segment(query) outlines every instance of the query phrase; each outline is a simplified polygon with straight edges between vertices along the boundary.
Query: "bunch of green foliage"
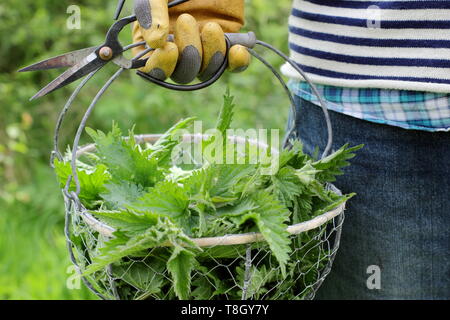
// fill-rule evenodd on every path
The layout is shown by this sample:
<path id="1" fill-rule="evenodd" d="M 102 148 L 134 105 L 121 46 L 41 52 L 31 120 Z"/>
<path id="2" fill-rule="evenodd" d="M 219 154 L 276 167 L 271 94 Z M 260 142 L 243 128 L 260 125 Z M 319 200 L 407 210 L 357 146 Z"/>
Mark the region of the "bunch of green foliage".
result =
<path id="1" fill-rule="evenodd" d="M 259 297 L 280 281 L 286 285 L 277 289 L 289 292 L 278 298 L 295 297 L 296 284 L 294 279 L 301 268 L 297 264 L 311 262 L 318 258 L 314 250 L 307 254 L 294 249 L 299 245 L 286 230 L 288 225 L 305 221 L 329 211 L 354 195 L 339 195 L 327 188 L 326 183 L 334 180 L 358 147 L 351 148 L 345 146 L 327 158 L 317 161 L 304 154 L 300 142 L 294 142 L 292 148 L 283 150 L 279 155 L 279 170 L 271 175 L 264 174 L 262 164 L 250 164 L 247 157 L 235 151 L 236 164 L 215 163 L 211 157 L 195 168 L 174 167 L 170 160 L 173 153 L 181 143 L 181 132 L 192 124 L 194 117 L 180 122 L 170 129 L 153 145 L 142 146 L 137 143 L 131 130 L 128 139 L 123 139 L 121 130 L 115 125 L 109 133 L 87 129 L 95 143 L 96 153 L 90 156 L 91 164 L 79 164 L 78 175 L 81 188 L 79 198 L 91 214 L 115 229 L 114 238 L 99 242 L 93 253 L 92 263 L 85 267 L 84 276 L 104 277 L 106 266 L 111 266 L 114 273 L 122 275 L 121 296 L 127 298 L 132 287 L 140 289 L 147 297 L 188 299 L 239 298 L 243 289 L 235 284 L 244 278 L 244 259 L 235 259 L 242 256 L 244 247 L 236 248 L 224 246 L 205 249 L 197 246 L 191 238 L 210 237 L 251 232 L 260 232 L 265 240 L 256 246 L 257 250 L 265 250 L 271 252 L 252 272 L 254 279 L 249 291 L 252 297 Z M 227 94 L 216 127 L 224 139 L 218 142 L 225 147 L 232 142 L 225 137 L 233 116 L 233 98 Z M 54 167 L 63 187 L 72 171 L 70 162 L 56 162 Z M 236 272 L 236 279 L 231 278 L 213 265 L 227 265 L 228 271 Z M 210 137 L 202 142 L 202 152 L 215 141 Z M 159 275 L 152 270 L 167 270 L 170 276 Z M 218 262 L 218 259 L 231 259 L 234 263 Z M 142 257 L 142 262 L 136 262 L 136 257 Z M 253 146 L 247 142 L 246 149 Z M 72 181 L 71 190 L 76 187 Z"/>

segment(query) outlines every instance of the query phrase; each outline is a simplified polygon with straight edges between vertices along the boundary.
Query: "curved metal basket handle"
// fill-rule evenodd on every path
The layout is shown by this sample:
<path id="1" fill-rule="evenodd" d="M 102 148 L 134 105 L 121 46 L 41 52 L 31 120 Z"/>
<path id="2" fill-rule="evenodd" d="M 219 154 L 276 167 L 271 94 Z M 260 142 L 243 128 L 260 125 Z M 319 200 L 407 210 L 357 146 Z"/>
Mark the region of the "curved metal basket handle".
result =
<path id="1" fill-rule="evenodd" d="M 325 148 L 320 158 L 324 158 L 330 154 L 332 148 L 333 142 L 333 132 L 332 128 L 331 121 L 329 114 L 325 101 L 317 89 L 315 85 L 309 78 L 303 70 L 292 60 L 285 54 L 278 49 L 267 43 L 257 39 L 256 44 L 264 47 L 270 50 L 279 56 L 293 67 L 305 80 L 311 87 L 320 104 L 325 118 L 327 129 L 327 143 Z M 254 51 L 250 49 L 250 53 L 266 65 L 279 80 L 285 89 L 287 88 L 287 94 L 291 101 L 292 122 L 295 122 L 297 111 L 295 105 L 292 95 L 286 84 L 277 71 L 266 61 L 262 57 L 257 55 Z M 290 126 L 290 129 L 286 136 L 286 144 L 288 143 L 288 139 L 293 135 L 295 128 L 295 123 Z"/>
<path id="2" fill-rule="evenodd" d="M 89 118 L 91 114 L 101 97 L 111 85 L 122 73 L 126 69 L 120 68 L 105 84 L 97 94 L 86 111 L 81 121 L 76 134 L 72 148 L 72 160 L 71 158 L 72 174 L 71 178 L 76 185 L 75 198 L 80 194 L 80 184 L 78 178 L 76 167 L 76 152 L 79 148 L 80 139 Z M 333 141 L 333 135 L 330 117 L 325 102 L 315 86 L 297 64 L 279 50 L 268 44 L 257 39 L 256 44 L 266 48 L 275 53 L 288 63 L 303 76 L 304 79 L 308 82 L 321 104 L 327 126 L 328 136 L 328 141 L 325 149 L 322 155 L 322 159 L 330 153 Z M 193 85 L 175 85 L 164 82 L 147 75 L 145 78 L 155 84 L 168 89 L 186 91 L 193 91 L 202 89 L 207 87 L 219 80 L 221 76 L 225 71 L 228 64 L 228 59 L 226 55 L 223 63 L 216 74 L 210 80 Z M 62 161 L 62 156 L 59 150 L 59 136 L 62 123 L 70 107 L 77 96 L 86 83 L 93 77 L 96 71 L 90 74 L 80 83 L 67 102 L 59 116 L 55 130 L 54 141 L 54 149 L 52 153 L 51 161 L 52 163 L 55 156 Z M 293 121 L 295 121 L 297 112 L 292 94 L 280 74 L 275 68 L 253 49 L 247 48 L 250 53 L 264 64 L 274 75 L 279 81 L 291 102 L 291 109 Z M 290 138 L 294 135 L 295 126 L 291 125 L 283 145 L 287 146 Z M 137 60 L 153 49 L 147 49 L 134 58 L 133 61 Z M 141 44 L 133 44 L 125 48 L 128 49 Z M 231 47 L 227 39 L 227 47 Z"/>

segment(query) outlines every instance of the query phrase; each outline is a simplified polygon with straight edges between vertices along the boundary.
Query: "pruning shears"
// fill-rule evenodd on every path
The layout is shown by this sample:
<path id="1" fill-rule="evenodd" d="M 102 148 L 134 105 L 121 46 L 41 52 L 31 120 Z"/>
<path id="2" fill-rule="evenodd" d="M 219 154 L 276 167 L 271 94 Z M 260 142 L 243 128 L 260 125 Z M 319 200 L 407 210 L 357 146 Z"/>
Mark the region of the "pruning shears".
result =
<path id="1" fill-rule="evenodd" d="M 21 72 L 44 70 L 54 69 L 68 67 L 70 68 L 42 89 L 29 100 L 32 100 L 44 96 L 81 78 L 92 72 L 101 68 L 111 61 L 122 68 L 129 69 L 137 69 L 145 66 L 147 59 L 131 61 L 123 56 L 125 49 L 121 44 L 118 39 L 120 33 L 124 27 L 138 20 L 135 14 L 121 19 L 114 23 L 110 28 L 106 36 L 106 40 L 102 45 L 83 49 L 71 52 L 39 62 L 19 70 Z M 169 6 L 175 6 L 188 0 L 172 2 Z"/>
<path id="2" fill-rule="evenodd" d="M 102 45 L 83 49 L 71 52 L 39 62 L 18 71 L 22 72 L 54 69 L 67 67 L 71 67 L 33 96 L 31 100 L 44 96 L 79 79 L 96 70 L 101 68 L 111 61 L 122 68 L 129 69 L 136 69 L 144 66 L 147 59 L 131 61 L 123 56 L 124 48 L 118 40 L 118 36 L 123 27 L 137 20 L 135 16 L 131 16 L 117 21 L 110 29 L 107 34 L 106 40 Z"/>
<path id="3" fill-rule="evenodd" d="M 144 66 L 148 59 L 135 59 L 131 60 L 124 57 L 123 53 L 127 50 L 138 45 L 145 45 L 145 43 L 134 44 L 126 47 L 122 46 L 118 38 L 120 33 L 124 27 L 138 20 L 139 16 L 134 15 L 120 19 L 115 22 L 110 28 L 107 33 L 105 42 L 100 45 L 71 52 L 36 63 L 22 69 L 18 72 L 45 70 L 69 67 L 70 68 L 55 79 L 33 96 L 30 101 L 46 95 L 75 81 L 105 66 L 107 63 L 112 62 L 124 69 L 138 69 Z M 247 33 L 229 33 L 225 34 L 228 44 L 241 44 L 252 49 L 256 42 L 256 38 L 253 32 Z M 176 90 L 189 90 L 185 88 L 200 88 L 200 85 L 188 86 L 183 86 L 171 84 L 164 82 L 138 71 L 139 75 L 147 80 L 165 87 Z M 169 8 L 183 3 L 190 0 L 179 0 L 169 3 Z M 125 1 L 120 1 L 118 7 L 116 14 L 116 19 L 119 16 Z M 173 36 L 169 35 L 169 41 L 173 41 Z M 212 80 L 216 80 L 222 74 L 218 75 Z M 223 74 L 225 67 L 220 70 Z M 148 52 L 154 49 L 147 48 Z M 207 81 L 209 85 L 213 81 Z"/>

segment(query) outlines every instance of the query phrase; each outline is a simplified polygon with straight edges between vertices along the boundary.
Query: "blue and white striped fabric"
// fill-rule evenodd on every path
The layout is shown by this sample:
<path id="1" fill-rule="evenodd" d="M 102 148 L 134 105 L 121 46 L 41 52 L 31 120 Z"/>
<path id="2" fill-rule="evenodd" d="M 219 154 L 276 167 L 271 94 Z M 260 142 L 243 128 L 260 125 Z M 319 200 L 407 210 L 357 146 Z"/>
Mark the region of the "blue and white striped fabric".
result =
<path id="1" fill-rule="evenodd" d="M 289 19 L 291 56 L 309 75 L 313 82 L 327 85 L 358 88 L 379 88 L 450 93 L 450 0 L 369 1 L 365 0 L 294 0 L 292 13 Z M 282 69 L 285 74 L 294 78 L 300 78 L 295 71 L 286 64 Z"/>

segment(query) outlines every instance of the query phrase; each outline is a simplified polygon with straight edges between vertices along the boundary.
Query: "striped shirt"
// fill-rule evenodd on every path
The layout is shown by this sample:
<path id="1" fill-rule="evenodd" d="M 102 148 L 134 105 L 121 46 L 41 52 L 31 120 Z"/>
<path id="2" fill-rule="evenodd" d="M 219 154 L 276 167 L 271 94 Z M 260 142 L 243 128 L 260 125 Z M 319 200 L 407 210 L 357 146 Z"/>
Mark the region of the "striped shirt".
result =
<path id="1" fill-rule="evenodd" d="M 346 105 L 340 105 L 341 112 L 364 118 L 371 118 L 366 113 L 372 111 L 378 114 L 385 123 L 390 123 L 392 119 L 384 118 L 390 113 L 383 96 L 389 95 L 391 91 L 421 91 L 412 107 L 410 99 L 395 101 L 391 114 L 400 119 L 423 122 L 418 126 L 435 128 L 441 120 L 433 121 L 436 114 L 448 114 L 450 107 L 441 105 L 448 98 L 440 93 L 450 93 L 450 0 L 369 1 L 365 0 L 293 0 L 293 7 L 289 22 L 289 42 L 292 58 L 309 76 L 312 81 L 330 87 L 365 88 L 359 93 L 353 89 L 352 95 L 379 95 L 374 101 L 384 101 L 383 112 L 374 110 L 375 106 L 371 103 L 365 105 L 359 101 L 359 106 L 352 105 L 349 90 L 340 90 L 341 95 L 345 94 L 344 99 L 338 99 Z M 297 72 L 286 63 L 282 68 L 284 74 L 295 79 L 301 79 Z M 438 112 L 428 111 L 431 105 L 440 105 Z M 415 128 L 411 123 L 405 124 L 393 121 L 404 127 Z M 421 105 L 422 110 L 416 110 L 421 99 L 425 99 Z M 444 128 L 448 123 L 439 124 L 438 130 Z M 434 96 L 424 92 L 435 92 Z M 405 95 L 399 92 L 399 96 Z"/>

